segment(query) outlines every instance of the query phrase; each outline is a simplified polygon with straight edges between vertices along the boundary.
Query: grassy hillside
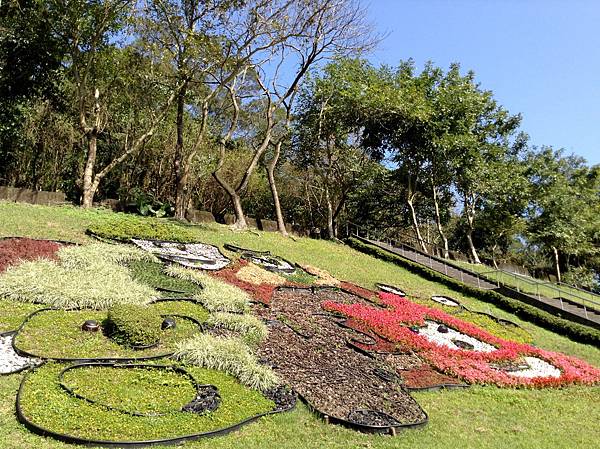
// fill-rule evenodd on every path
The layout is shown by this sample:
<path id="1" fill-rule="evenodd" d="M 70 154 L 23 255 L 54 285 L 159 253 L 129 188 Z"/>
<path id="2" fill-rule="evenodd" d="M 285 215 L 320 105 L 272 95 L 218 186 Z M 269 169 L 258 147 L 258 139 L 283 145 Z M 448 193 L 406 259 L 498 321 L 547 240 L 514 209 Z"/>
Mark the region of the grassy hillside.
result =
<path id="1" fill-rule="evenodd" d="M 467 390 L 415 393 L 415 398 L 430 415 L 430 424 L 422 429 L 406 431 L 398 437 L 364 435 L 335 426 L 327 426 L 301 405 L 295 412 L 264 419 L 230 436 L 188 444 L 184 447 L 203 448 L 264 447 L 268 445 L 279 448 L 443 448 L 451 447 L 488 448 L 560 448 L 595 447 L 600 439 L 600 387 L 589 388 L 575 387 L 552 390 L 515 390 L 490 387 L 472 387 Z M 185 226 L 201 241 L 221 246 L 228 243 L 259 250 L 268 250 L 289 260 L 326 269 L 339 279 L 351 281 L 366 287 L 373 287 L 376 281 L 396 285 L 406 291 L 409 296 L 425 298 L 435 294 L 452 296 L 473 309 L 488 312 L 520 323 L 533 335 L 535 345 L 545 349 L 562 352 L 579 357 L 600 367 L 600 350 L 570 340 L 521 320 L 490 305 L 421 278 L 397 266 L 358 252 L 342 244 L 308 239 L 284 239 L 275 233 L 249 232 L 234 232 L 222 225 Z M 43 207 L 0 202 L 0 236 L 24 236 L 85 242 L 90 239 L 85 234 L 86 227 L 113 217 L 113 212 L 101 210 L 86 211 L 72 207 Z M 18 424 L 14 415 L 14 398 L 22 375 L 14 375 L 0 378 L 0 448 L 8 449 L 73 447 L 55 441 L 34 436 Z"/>

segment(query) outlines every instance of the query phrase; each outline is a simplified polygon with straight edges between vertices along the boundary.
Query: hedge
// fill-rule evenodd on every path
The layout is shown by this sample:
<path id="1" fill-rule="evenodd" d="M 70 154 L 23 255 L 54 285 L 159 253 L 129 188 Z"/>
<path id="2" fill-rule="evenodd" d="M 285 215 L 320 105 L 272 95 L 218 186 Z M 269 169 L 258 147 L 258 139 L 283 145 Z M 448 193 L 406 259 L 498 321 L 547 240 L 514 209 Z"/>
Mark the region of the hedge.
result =
<path id="1" fill-rule="evenodd" d="M 600 331 L 588 327 L 556 316 L 532 306 L 502 295 L 496 292 L 488 290 L 482 290 L 472 287 L 452 278 L 446 276 L 431 269 L 386 251 L 364 243 L 354 238 L 346 239 L 347 244 L 358 251 L 368 254 L 385 261 L 393 263 L 428 280 L 442 284 L 458 292 L 468 295 L 485 302 L 491 303 L 501 309 L 514 314 L 520 318 L 568 337 L 573 340 L 600 348 Z"/>

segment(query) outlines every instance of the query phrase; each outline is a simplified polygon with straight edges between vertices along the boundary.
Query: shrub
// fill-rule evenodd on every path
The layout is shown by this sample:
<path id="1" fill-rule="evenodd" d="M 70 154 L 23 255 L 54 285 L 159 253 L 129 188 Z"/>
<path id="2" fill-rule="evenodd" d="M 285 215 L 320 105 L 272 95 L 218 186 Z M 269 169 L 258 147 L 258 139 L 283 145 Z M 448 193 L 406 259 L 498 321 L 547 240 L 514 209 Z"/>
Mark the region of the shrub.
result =
<path id="1" fill-rule="evenodd" d="M 120 305 L 111 308 L 108 313 L 107 324 L 111 337 L 121 344 L 132 346 L 147 346 L 157 343 L 160 339 L 162 319 L 160 315 L 150 308 L 133 305 Z"/>
<path id="2" fill-rule="evenodd" d="M 95 224 L 90 225 L 88 231 L 102 238 L 121 240 L 127 241 L 132 238 L 166 240 L 187 243 L 197 240 L 197 236 L 191 229 L 179 224 L 159 219 L 147 217 L 142 217 L 118 213 L 104 217 Z"/>
<path id="3" fill-rule="evenodd" d="M 279 380 L 270 368 L 259 364 L 257 358 L 242 340 L 235 338 L 220 338 L 205 334 L 201 334 L 181 343 L 177 347 L 175 357 L 186 363 L 206 368 L 224 371 L 236 377 L 242 384 L 259 391 L 266 391 L 280 384 Z"/>
<path id="4" fill-rule="evenodd" d="M 254 316 L 245 314 L 244 315 L 222 312 L 215 312 L 208 317 L 207 324 L 214 327 L 225 329 L 238 333 L 246 343 L 253 345 L 257 345 L 267 337 L 268 333 L 267 326 L 261 320 Z"/>
<path id="5" fill-rule="evenodd" d="M 192 282 L 204 288 L 193 297 L 211 312 L 230 312 L 239 313 L 247 311 L 249 307 L 250 296 L 245 292 L 239 288 L 228 284 L 205 273 L 197 270 L 185 268 L 175 265 L 165 267 L 165 271 L 168 275 Z"/>

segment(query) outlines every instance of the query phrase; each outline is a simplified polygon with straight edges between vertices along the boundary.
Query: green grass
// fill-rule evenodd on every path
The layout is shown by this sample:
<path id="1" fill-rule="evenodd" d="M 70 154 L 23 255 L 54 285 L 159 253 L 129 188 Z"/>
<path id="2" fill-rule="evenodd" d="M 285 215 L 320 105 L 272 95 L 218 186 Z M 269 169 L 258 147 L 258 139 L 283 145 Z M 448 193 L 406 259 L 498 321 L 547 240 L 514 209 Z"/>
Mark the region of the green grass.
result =
<path id="1" fill-rule="evenodd" d="M 179 320 L 175 329 L 162 331 L 159 347 L 143 350 L 134 350 L 121 345 L 101 332 L 82 332 L 81 326 L 85 320 L 96 320 L 101 323 L 105 321 L 107 316 L 107 312 L 86 310 L 82 311 L 57 311 L 43 311 L 33 316 L 25 325 L 14 341 L 16 346 L 20 349 L 44 358 L 86 358 L 141 357 L 153 356 L 173 352 L 177 343 L 198 333 L 198 327 L 189 321 Z"/>
<path id="2" fill-rule="evenodd" d="M 43 305 L 23 303 L 0 299 L 0 333 L 16 330 L 26 318 L 31 313 L 44 307 Z"/>
<path id="3" fill-rule="evenodd" d="M 23 393 L 21 405 L 24 415 L 38 425 L 53 431 L 86 438 L 128 441 L 174 437 L 209 431 L 232 425 L 254 415 L 271 410 L 274 404 L 259 393 L 242 386 L 232 377 L 216 371 L 194 368 L 188 369 L 199 384 L 211 384 L 218 387 L 222 400 L 219 408 L 210 414 L 202 415 L 186 412 L 178 412 L 156 417 L 146 417 L 132 416 L 109 410 L 101 406 L 88 403 L 66 393 L 58 384 L 57 376 L 64 365 L 51 363 L 39 368 L 27 379 Z M 87 389 L 95 389 L 98 397 L 107 391 L 113 383 L 108 376 L 94 378 L 97 385 L 86 383 Z M 58 443 L 48 440 L 52 444 Z"/>
<path id="4" fill-rule="evenodd" d="M 178 411 L 196 397 L 196 390 L 192 382 L 186 377 L 181 374 L 168 369 L 154 368 L 118 368 L 93 366 L 73 369 L 65 372 L 62 383 L 76 394 L 89 400 L 108 407 L 138 414 L 165 414 Z"/>
<path id="5" fill-rule="evenodd" d="M 395 448 L 439 449 L 451 447 L 494 449 L 515 448 L 593 448 L 600 440 L 600 387 L 574 387 L 541 390 L 509 389 L 475 386 L 470 389 L 413 394 L 429 415 L 430 423 L 422 429 L 403 432 L 396 437 L 365 435 L 335 426 L 327 426 L 301 405 L 296 411 L 266 418 L 230 436 L 186 444 L 184 448 L 262 448 L 266 445 L 283 449 L 358 448 L 388 449 Z M 525 321 L 495 306 L 418 276 L 401 267 L 372 257 L 336 243 L 306 239 L 284 239 L 274 233 L 233 232 L 226 226 L 189 226 L 202 242 L 220 245 L 227 242 L 243 247 L 269 251 L 294 262 L 313 265 L 328 271 L 340 279 L 354 282 L 365 287 L 374 288 L 377 282 L 396 285 L 406 291 L 409 297 L 427 299 L 434 294 L 453 297 L 472 309 L 490 313 L 522 325 L 532 335 L 533 343 L 544 349 L 563 352 L 600 366 L 600 350 L 590 345 L 578 343 Z M 21 235 L 43 238 L 59 238 L 76 241 L 87 241 L 84 230 L 94 221 L 109 213 L 105 211 L 85 211 L 75 208 L 31 206 L 0 203 L 0 235 Z M 74 447 L 56 441 L 35 436 L 18 424 L 14 416 L 14 399 L 21 375 L 3 377 L 0 386 L 0 447 L 4 449 L 64 449 Z"/>
<path id="6" fill-rule="evenodd" d="M 208 319 L 209 315 L 208 311 L 198 303 L 191 301 L 180 300 L 178 301 L 160 301 L 152 304 L 151 307 L 161 315 L 174 315 L 187 316 L 193 318 L 202 323 Z M 181 319 L 177 317 L 176 321 L 180 321 Z"/>

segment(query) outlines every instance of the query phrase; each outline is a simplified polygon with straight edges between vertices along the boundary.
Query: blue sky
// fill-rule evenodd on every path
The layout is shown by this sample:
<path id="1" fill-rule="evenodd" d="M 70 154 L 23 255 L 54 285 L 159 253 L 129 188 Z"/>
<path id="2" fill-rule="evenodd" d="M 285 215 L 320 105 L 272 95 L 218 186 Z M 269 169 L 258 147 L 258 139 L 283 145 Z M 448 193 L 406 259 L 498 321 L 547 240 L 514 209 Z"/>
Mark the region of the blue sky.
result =
<path id="1" fill-rule="evenodd" d="M 420 68 L 426 60 L 432 60 L 436 65 L 447 68 L 451 62 L 459 62 L 464 71 L 472 69 L 483 88 L 493 90 L 497 101 L 513 113 L 523 114 L 522 129 L 529 134 L 533 145 L 549 145 L 584 157 L 592 164 L 600 164 L 600 0 L 365 0 L 372 21 L 379 33 L 386 33 L 387 37 L 369 58 L 375 64 L 397 65 L 400 60 L 412 57 Z"/>

